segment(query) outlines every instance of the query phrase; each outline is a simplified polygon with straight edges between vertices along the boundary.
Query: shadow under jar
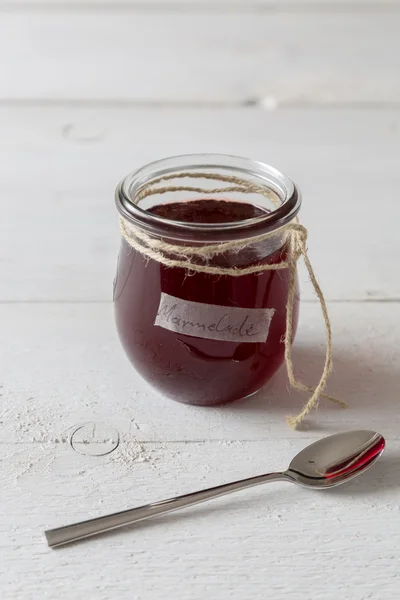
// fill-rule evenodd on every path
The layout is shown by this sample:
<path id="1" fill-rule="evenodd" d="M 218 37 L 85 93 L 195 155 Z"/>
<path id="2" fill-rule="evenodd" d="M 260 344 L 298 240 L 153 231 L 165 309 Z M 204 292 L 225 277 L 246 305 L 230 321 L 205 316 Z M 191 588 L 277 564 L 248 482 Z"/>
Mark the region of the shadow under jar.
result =
<path id="1" fill-rule="evenodd" d="M 191 267 L 167 266 L 156 258 L 150 258 L 142 241 L 140 248 L 125 235 L 122 239 L 114 288 L 115 317 L 119 336 L 128 358 L 141 376 L 165 396 L 193 405 L 213 406 L 241 399 L 254 394 L 273 376 L 284 360 L 284 338 L 286 330 L 286 312 L 290 275 L 288 267 L 237 276 L 215 273 L 195 272 Z M 210 257 L 189 256 L 189 262 L 208 267 L 241 269 L 259 265 L 278 264 L 287 260 L 288 247 L 282 227 L 292 222 L 300 208 L 301 201 L 299 191 L 290 179 L 270 166 L 243 158 L 207 154 L 176 157 L 155 162 L 127 176 L 116 189 L 116 202 L 125 230 L 138 232 L 140 238 L 170 244 L 180 249 L 179 254 L 173 254 L 170 247 L 157 249 L 157 253 L 172 261 L 185 261 L 185 248 L 201 248 L 246 240 L 246 247 L 227 249 Z M 297 279 L 293 307 L 293 336 L 297 327 L 299 302 Z M 267 239 L 250 241 L 266 233 L 271 234 Z"/>

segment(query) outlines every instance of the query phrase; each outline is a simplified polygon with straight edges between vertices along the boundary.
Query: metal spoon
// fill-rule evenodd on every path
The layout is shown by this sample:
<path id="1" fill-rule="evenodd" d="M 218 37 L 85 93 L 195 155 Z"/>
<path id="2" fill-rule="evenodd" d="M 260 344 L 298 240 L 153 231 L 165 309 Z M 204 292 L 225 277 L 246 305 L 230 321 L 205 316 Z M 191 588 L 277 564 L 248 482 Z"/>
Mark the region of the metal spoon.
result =
<path id="1" fill-rule="evenodd" d="M 380 434 L 370 431 L 359 430 L 333 435 L 322 439 L 312 444 L 300 452 L 292 461 L 288 469 L 284 472 L 265 474 L 226 484 L 105 516 L 46 531 L 48 546 L 53 547 L 66 544 L 124 526 L 193 505 L 240 490 L 272 481 L 284 480 L 306 487 L 317 489 L 326 489 L 341 484 L 358 475 L 374 463 L 384 450 L 385 440 Z"/>

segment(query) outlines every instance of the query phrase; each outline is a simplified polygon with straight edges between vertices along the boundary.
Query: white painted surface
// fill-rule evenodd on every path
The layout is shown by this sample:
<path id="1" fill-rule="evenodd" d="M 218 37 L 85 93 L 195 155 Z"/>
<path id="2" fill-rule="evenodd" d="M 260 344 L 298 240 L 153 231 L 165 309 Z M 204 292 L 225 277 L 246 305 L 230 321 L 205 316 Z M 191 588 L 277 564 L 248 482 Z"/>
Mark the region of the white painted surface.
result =
<path id="1" fill-rule="evenodd" d="M 2 59 L 0 86 L 0 99 L 121 99 L 145 102 L 176 101 L 239 102 L 259 98 L 287 104 L 305 103 L 392 102 L 400 100 L 400 55 L 398 51 L 398 34 L 400 26 L 400 13 L 396 11 L 369 13 L 360 12 L 306 13 L 276 12 L 257 14 L 169 12 L 98 11 L 95 15 L 89 11 L 42 11 L 3 13 L 0 22 L 0 55 Z"/>
<path id="2" fill-rule="evenodd" d="M 222 481 L 271 470 L 285 463 L 311 439 L 236 443 L 146 444 L 151 460 L 137 464 L 121 478 L 115 478 L 116 465 L 110 459 L 88 460 L 77 454 L 66 460 L 68 449 L 59 445 L 45 445 L 44 456 L 55 458 L 45 476 L 21 475 L 18 484 L 20 495 L 16 503 L 14 483 L 1 487 L 2 502 L 10 509 L 1 544 L 8 566 L 2 577 L 3 598 L 39 598 L 47 595 L 63 600 L 90 598 L 101 600 L 116 598 L 154 599 L 175 598 L 182 600 L 206 597 L 245 600 L 268 597 L 324 600 L 377 598 L 395 599 L 398 589 L 399 537 L 398 479 L 393 476 L 400 447 L 399 441 L 391 437 L 389 452 L 369 474 L 344 488 L 325 493 L 315 493 L 285 484 L 272 484 L 222 499 L 101 538 L 55 551 L 46 549 L 41 529 L 74 520 L 189 491 L 199 486 L 217 485 Z M 3 451 L 8 460 L 26 449 L 6 444 Z"/>
<path id="3" fill-rule="evenodd" d="M 165 8 L 171 11 L 191 9 L 195 10 L 202 9 L 208 11 L 225 9 L 225 11 L 246 10 L 253 12 L 271 7 L 277 10 L 309 10 L 310 7 L 321 8 L 327 7 L 340 10 L 357 8 L 364 9 L 372 7 L 374 11 L 385 9 L 399 4 L 399 0 L 386 0 L 382 2 L 378 0 L 353 0 L 349 2 L 345 0 L 339 0 L 335 3 L 331 0 L 283 0 L 235 0 L 145 0 L 119 0 L 115 3 L 111 0 L 68 0 L 68 7 L 80 9 L 84 7 L 105 7 L 115 10 L 121 7 L 129 7 L 141 11 Z M 51 9 L 52 7 L 67 6 L 66 0 L 0 0 L 0 6 L 16 8 L 20 7 L 41 8 Z"/>
<path id="4" fill-rule="evenodd" d="M 397 600 L 399 587 L 399 489 L 400 287 L 398 274 L 400 205 L 399 18 L 396 1 L 383 3 L 275 2 L 216 2 L 212 7 L 199 0 L 106 3 L 0 1 L 0 370 L 0 600 L 64 599 L 123 600 L 205 599 Z M 303 220 L 310 230 L 310 254 L 329 301 L 334 335 L 335 368 L 328 390 L 350 403 L 346 412 L 323 401 L 303 431 L 292 432 L 283 417 L 294 412 L 305 398 L 289 390 L 283 369 L 267 389 L 249 401 L 215 410 L 189 407 L 160 398 L 137 377 L 125 358 L 114 331 L 110 293 L 119 241 L 112 195 L 117 181 L 134 167 L 165 155 L 198 151 L 216 151 L 252 156 L 277 166 L 297 180 L 304 194 Z M 388 440 L 388 452 L 369 474 L 341 489 L 321 495 L 278 484 L 225 498 L 145 525 L 57 551 L 47 549 L 42 529 L 285 466 L 294 454 L 312 440 L 334 432 L 363 427 L 381 431 Z M 323 323 L 310 289 L 303 284 L 303 303 L 294 357 L 297 373 L 311 383 L 317 380 L 323 360 Z M 122 437 L 119 449 L 105 458 L 74 453 L 67 441 L 72 427 L 89 421 L 113 426 Z M 255 96 L 260 108 L 233 106 Z"/>

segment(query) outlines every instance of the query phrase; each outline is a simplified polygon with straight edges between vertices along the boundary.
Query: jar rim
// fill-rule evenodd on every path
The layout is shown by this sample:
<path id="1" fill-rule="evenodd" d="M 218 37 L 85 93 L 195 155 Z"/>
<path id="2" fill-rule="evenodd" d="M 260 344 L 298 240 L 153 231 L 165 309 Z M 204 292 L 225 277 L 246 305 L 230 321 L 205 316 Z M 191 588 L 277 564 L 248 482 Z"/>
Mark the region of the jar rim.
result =
<path id="1" fill-rule="evenodd" d="M 134 225 L 152 234 L 179 240 L 192 240 L 197 237 L 201 241 L 223 241 L 239 238 L 250 238 L 266 232 L 277 230 L 286 225 L 294 219 L 301 207 L 301 194 L 296 184 L 287 176 L 273 167 L 262 162 L 232 155 L 203 153 L 173 156 L 149 163 L 127 175 L 117 186 L 115 194 L 115 202 L 120 215 Z M 220 223 L 196 223 L 170 220 L 148 211 L 132 200 L 140 187 L 151 183 L 152 179 L 160 178 L 177 173 L 196 171 L 206 169 L 219 169 L 232 172 L 241 177 L 255 177 L 266 189 L 275 193 L 281 202 L 279 206 L 261 216 L 234 222 Z"/>

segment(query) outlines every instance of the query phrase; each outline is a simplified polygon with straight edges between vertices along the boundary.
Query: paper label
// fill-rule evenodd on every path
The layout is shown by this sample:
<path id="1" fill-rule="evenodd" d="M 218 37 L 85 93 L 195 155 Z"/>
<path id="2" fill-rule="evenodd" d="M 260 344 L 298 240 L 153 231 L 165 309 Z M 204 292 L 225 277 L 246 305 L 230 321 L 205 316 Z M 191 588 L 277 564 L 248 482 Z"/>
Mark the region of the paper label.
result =
<path id="1" fill-rule="evenodd" d="M 162 293 L 158 310 L 154 325 L 175 332 L 194 337 L 241 343 L 247 343 L 266 342 L 270 325 L 275 309 L 266 308 L 258 309 L 251 309 L 236 307 L 230 307 L 187 301 Z"/>

